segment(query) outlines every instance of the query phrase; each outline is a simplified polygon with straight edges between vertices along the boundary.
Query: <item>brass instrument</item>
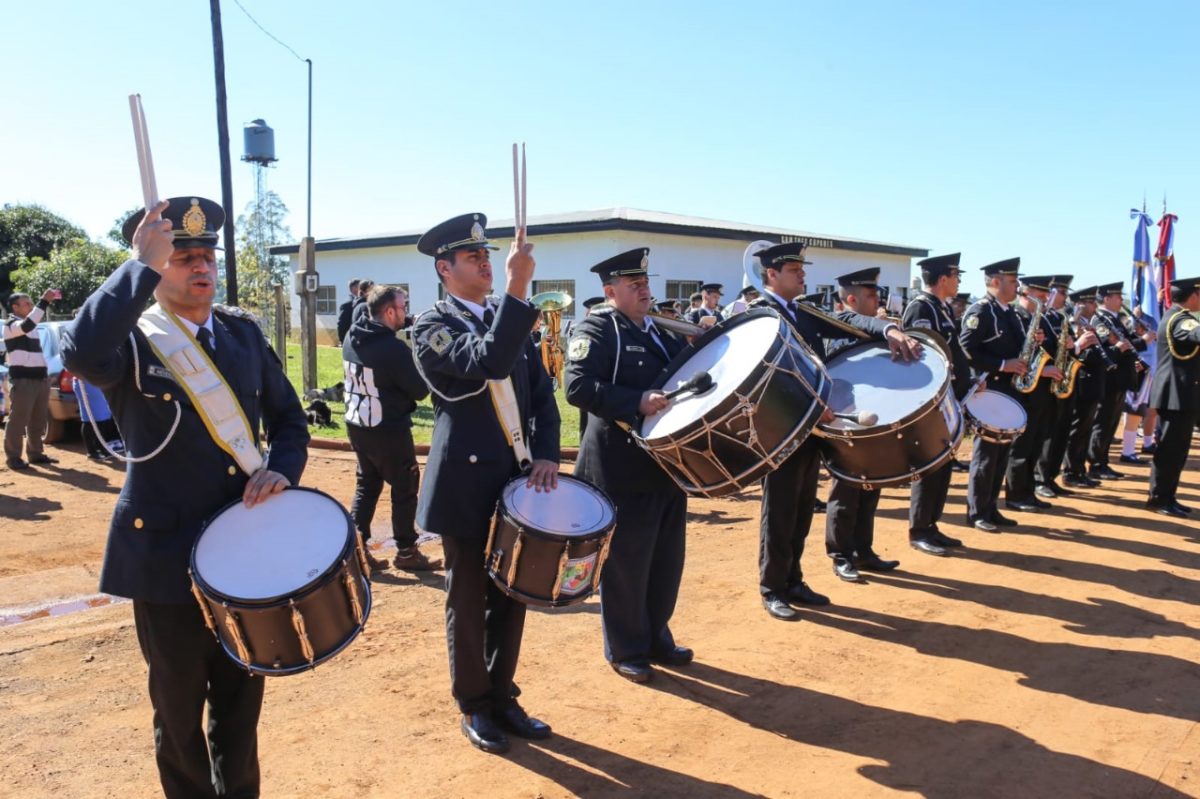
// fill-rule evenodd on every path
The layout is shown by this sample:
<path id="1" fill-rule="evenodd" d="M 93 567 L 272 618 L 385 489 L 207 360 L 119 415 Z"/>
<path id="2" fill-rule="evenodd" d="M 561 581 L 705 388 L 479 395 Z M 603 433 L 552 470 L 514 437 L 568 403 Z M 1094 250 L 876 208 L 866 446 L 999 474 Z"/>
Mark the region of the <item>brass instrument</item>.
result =
<path id="1" fill-rule="evenodd" d="M 1104 324 L 1095 325 L 1084 322 L 1080 314 L 1076 314 L 1070 322 L 1075 326 L 1077 338 L 1083 332 L 1094 332 L 1100 341 L 1096 345 L 1107 372 L 1113 370 L 1117 365 L 1105 348 L 1104 343 L 1112 332 Z"/>
<path id="2" fill-rule="evenodd" d="M 1036 388 L 1042 372 L 1050 360 L 1050 356 L 1041 347 L 1036 338 L 1045 307 L 1044 303 L 1032 296 L 1027 296 L 1035 305 L 1035 309 L 1032 314 L 1028 331 L 1019 358 L 1027 365 L 1028 369 L 1024 375 L 1014 375 L 1012 379 L 1013 386 L 1018 392 L 1026 394 L 1030 393 Z"/>
<path id="3" fill-rule="evenodd" d="M 653 310 L 649 310 L 646 315 L 654 320 L 655 324 L 675 333 L 688 337 L 700 336 L 710 328 L 695 324 L 683 319 L 668 316 Z"/>
<path id="4" fill-rule="evenodd" d="M 548 291 L 536 294 L 530 298 L 530 303 L 542 312 L 543 322 L 540 350 L 544 367 L 553 380 L 553 385 L 556 390 L 561 385 L 565 360 L 561 338 L 561 320 L 562 312 L 571 306 L 573 298 L 567 292 Z"/>
<path id="5" fill-rule="evenodd" d="M 1059 337 L 1054 365 L 1058 368 L 1063 377 L 1051 380 L 1051 393 L 1059 399 L 1068 399 L 1073 393 L 1078 374 L 1083 364 L 1079 359 L 1071 357 L 1067 343 L 1068 338 L 1070 338 L 1070 322 L 1065 313 L 1062 313 L 1063 320 L 1062 327 Z"/>

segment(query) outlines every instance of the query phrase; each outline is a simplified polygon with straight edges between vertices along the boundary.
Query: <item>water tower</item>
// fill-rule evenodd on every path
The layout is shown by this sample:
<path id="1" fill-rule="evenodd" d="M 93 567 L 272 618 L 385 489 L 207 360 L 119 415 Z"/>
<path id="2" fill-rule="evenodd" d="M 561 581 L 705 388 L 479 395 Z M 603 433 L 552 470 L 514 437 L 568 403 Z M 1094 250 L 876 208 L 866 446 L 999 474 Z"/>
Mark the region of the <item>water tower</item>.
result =
<path id="1" fill-rule="evenodd" d="M 264 206 L 266 191 L 266 169 L 277 160 L 275 154 L 273 129 L 262 119 L 256 119 L 244 126 L 243 132 L 244 150 L 241 160 L 252 164 L 254 169 L 255 185 L 255 213 L 252 217 L 250 234 L 257 256 L 260 271 L 259 280 L 269 284 L 271 278 L 267 253 L 268 239 L 270 234 Z M 265 307 L 260 310 L 266 311 Z"/>

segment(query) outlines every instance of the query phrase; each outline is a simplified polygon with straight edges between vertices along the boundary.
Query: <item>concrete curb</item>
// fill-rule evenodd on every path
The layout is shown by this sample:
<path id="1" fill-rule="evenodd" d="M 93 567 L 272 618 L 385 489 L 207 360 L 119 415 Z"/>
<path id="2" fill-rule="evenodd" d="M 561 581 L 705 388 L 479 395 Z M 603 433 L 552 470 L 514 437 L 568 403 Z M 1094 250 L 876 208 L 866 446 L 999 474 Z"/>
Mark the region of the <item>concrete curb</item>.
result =
<path id="1" fill-rule="evenodd" d="M 349 441 L 344 440 L 314 437 L 310 439 L 309 448 L 312 449 L 348 452 L 352 451 Z M 560 459 L 566 461 L 576 461 L 578 454 L 578 448 L 570 447 L 560 449 Z M 416 444 L 414 448 L 418 456 L 428 456 L 430 448 L 428 444 Z"/>

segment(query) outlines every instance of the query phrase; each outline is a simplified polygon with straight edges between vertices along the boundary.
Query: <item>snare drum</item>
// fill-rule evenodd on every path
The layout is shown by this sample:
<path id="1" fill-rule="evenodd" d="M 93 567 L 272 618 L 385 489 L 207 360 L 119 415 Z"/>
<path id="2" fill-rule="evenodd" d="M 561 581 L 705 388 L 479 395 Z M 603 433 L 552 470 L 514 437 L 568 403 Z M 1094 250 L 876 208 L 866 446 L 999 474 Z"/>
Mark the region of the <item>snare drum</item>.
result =
<path id="1" fill-rule="evenodd" d="M 842 418 L 819 426 L 822 453 L 830 474 L 868 489 L 908 484 L 947 463 L 962 440 L 965 424 L 951 389 L 952 369 L 938 342 L 920 330 L 905 331 L 924 345 L 919 359 L 913 362 L 893 361 L 886 341 L 867 341 L 847 347 L 828 360 L 826 367 L 833 384 L 829 402 L 833 412 L 855 414 L 868 411 L 878 416 L 875 424 L 866 427 Z"/>
<path id="2" fill-rule="evenodd" d="M 988 442 L 998 444 L 1011 444 L 1025 429 L 1027 422 L 1027 415 L 1024 408 L 1019 401 L 998 390 L 979 390 L 970 395 L 965 401 L 963 405 L 969 423 L 976 438 Z"/>
<path id="3" fill-rule="evenodd" d="M 520 476 L 507 483 L 503 490 L 486 549 L 486 561 L 489 574 L 499 588 L 513 598 L 526 604 L 548 607 L 561 607 L 585 601 L 598 587 L 615 525 L 615 509 L 603 491 L 582 479 L 560 474 L 556 490 L 540 493 L 527 486 L 527 477 Z"/>
<path id="4" fill-rule="evenodd" d="M 206 622 L 230 658 L 253 674 L 268 676 L 300 673 L 331 658 L 352 642 L 365 625 L 372 603 L 369 575 L 360 539 L 346 510 L 328 495 L 310 488 L 291 487 L 249 510 L 240 499 L 225 507 L 207 522 L 192 550 L 190 565 L 193 592 Z"/>
<path id="5" fill-rule="evenodd" d="M 819 358 L 792 330 L 788 322 L 771 309 L 757 307 L 719 323 L 699 337 L 673 360 L 654 387 L 669 390 L 684 384 L 700 370 L 712 376 L 712 387 L 703 393 L 679 395 L 666 410 L 645 418 L 634 438 L 686 493 L 718 498 L 746 488 L 777 468 L 803 442 L 820 416 L 832 386 Z"/>

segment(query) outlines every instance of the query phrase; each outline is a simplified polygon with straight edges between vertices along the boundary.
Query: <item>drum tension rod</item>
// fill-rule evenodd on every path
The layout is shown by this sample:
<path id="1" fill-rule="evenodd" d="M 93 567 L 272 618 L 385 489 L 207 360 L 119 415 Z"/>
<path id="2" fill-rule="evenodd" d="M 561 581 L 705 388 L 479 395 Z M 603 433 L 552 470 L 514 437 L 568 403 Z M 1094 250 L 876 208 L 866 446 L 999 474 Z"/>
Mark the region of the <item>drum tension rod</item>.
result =
<path id="1" fill-rule="evenodd" d="M 238 655 L 244 666 L 251 672 L 251 655 L 245 643 L 236 612 L 230 609 L 227 602 L 222 602 L 225 612 L 225 624 Z"/>
<path id="2" fill-rule="evenodd" d="M 294 599 L 289 599 L 289 605 L 291 609 L 291 618 L 294 629 L 300 641 L 303 654 L 311 667 L 314 661 L 314 651 L 308 636 L 304 619 L 302 615 L 297 607 Z"/>

